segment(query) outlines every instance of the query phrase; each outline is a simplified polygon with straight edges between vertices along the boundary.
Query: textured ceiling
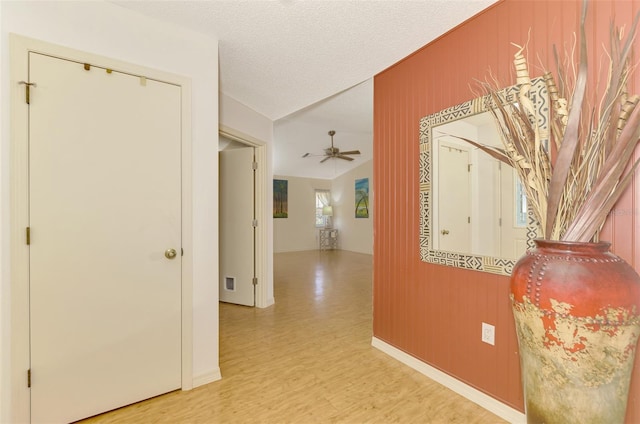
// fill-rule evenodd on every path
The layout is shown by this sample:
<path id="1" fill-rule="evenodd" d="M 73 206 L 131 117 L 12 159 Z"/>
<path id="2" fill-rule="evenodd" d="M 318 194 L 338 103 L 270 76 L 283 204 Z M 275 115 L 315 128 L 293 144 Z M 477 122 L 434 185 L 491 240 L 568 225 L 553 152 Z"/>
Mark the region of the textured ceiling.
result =
<path id="1" fill-rule="evenodd" d="M 113 1 L 119 5 L 152 17 L 208 34 L 219 40 L 220 91 L 274 121 L 274 174 L 332 178 L 348 170 L 346 161 L 332 159 L 320 165 L 314 160 L 301 160 L 300 156 L 307 152 L 320 153 L 331 143 L 327 132 L 332 129 L 337 131 L 334 141 L 341 150 L 360 149 L 364 153 L 348 165 L 356 166 L 371 158 L 372 126 L 372 77 L 495 2 L 491 0 L 270 0 L 148 1 Z"/>

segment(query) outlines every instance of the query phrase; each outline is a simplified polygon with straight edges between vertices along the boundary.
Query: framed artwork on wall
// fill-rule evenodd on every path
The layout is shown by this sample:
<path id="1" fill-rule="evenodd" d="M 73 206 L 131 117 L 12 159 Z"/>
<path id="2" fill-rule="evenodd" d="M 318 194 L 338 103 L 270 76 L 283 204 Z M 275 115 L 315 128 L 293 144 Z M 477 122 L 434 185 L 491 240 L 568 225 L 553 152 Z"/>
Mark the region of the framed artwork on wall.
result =
<path id="1" fill-rule="evenodd" d="M 288 180 L 273 179 L 273 218 L 288 218 Z"/>
<path id="2" fill-rule="evenodd" d="M 355 179 L 355 218 L 369 218 L 369 181 L 367 177 L 362 179 Z"/>

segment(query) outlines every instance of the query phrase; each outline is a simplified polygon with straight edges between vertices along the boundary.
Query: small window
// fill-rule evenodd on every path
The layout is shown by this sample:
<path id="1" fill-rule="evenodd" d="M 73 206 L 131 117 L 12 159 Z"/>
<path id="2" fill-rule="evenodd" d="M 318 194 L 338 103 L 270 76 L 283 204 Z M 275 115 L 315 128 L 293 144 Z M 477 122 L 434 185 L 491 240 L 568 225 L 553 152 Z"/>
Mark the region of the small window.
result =
<path id="1" fill-rule="evenodd" d="M 527 215 L 528 211 L 527 200 L 525 190 L 523 184 L 514 172 L 515 182 L 515 202 L 516 206 L 515 210 L 516 214 L 516 227 L 522 228 L 527 227 L 528 223 Z"/>
<path id="2" fill-rule="evenodd" d="M 330 190 L 315 190 L 315 226 L 319 228 L 322 227 L 327 227 L 329 222 L 328 223 L 329 216 L 323 214 L 323 208 L 330 205 Z"/>

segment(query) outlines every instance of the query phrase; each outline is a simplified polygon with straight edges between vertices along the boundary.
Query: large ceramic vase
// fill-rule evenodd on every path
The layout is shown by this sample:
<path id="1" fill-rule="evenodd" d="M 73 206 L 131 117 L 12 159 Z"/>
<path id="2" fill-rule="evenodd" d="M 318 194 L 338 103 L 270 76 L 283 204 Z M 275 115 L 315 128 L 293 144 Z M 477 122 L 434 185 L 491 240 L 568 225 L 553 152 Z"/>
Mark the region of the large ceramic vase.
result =
<path id="1" fill-rule="evenodd" d="M 511 297 L 518 338 L 527 423 L 557 423 L 624 423 L 629 386 L 640 327 L 640 277 L 627 263 L 609 251 L 609 243 L 583 243 L 536 240 L 536 247 L 520 259 L 514 268 L 511 280 Z"/>

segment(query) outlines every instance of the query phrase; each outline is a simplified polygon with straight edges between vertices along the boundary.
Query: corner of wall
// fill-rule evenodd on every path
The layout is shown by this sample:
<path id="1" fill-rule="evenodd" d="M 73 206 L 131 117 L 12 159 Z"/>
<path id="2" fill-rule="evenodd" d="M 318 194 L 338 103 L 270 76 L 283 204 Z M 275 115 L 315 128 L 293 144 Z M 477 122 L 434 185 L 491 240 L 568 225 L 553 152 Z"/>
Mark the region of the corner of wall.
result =
<path id="1" fill-rule="evenodd" d="M 208 384 L 223 379 L 219 367 L 212 369 L 212 370 L 194 375 L 193 382 L 193 388 Z"/>
<path id="2" fill-rule="evenodd" d="M 340 249 L 367 254 L 373 254 L 373 216 L 375 212 L 372 207 L 373 203 L 373 159 L 364 163 L 350 171 L 334 179 L 331 183 L 332 199 L 334 206 L 334 224 L 340 231 Z M 369 218 L 356 218 L 354 210 L 355 204 L 355 180 L 365 178 L 369 178 Z"/>

